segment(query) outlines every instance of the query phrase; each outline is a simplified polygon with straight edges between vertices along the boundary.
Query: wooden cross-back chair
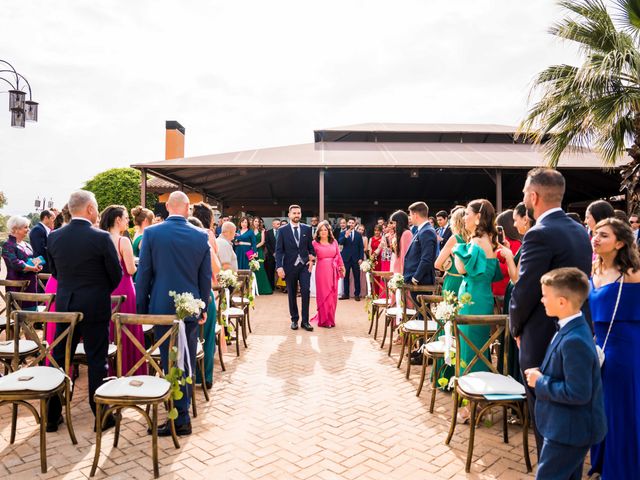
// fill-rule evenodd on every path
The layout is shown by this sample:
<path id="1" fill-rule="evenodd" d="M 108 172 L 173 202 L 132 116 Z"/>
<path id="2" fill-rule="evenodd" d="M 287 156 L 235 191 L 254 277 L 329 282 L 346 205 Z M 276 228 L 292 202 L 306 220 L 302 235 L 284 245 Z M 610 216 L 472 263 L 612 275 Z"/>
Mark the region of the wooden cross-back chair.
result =
<path id="1" fill-rule="evenodd" d="M 217 285 L 212 288 L 214 295 L 211 299 L 211 301 L 217 301 L 216 305 L 215 332 L 216 349 L 217 349 L 222 371 L 226 371 L 221 346 L 222 342 L 226 342 L 225 333 L 222 323 L 220 315 L 220 295 L 224 294 L 224 289 Z M 218 300 L 215 299 L 215 293 L 219 294 L 218 295 Z M 204 378 L 204 369 L 201 376 Z"/>
<path id="2" fill-rule="evenodd" d="M 384 348 L 387 331 L 389 332 L 389 339 L 388 356 L 391 355 L 393 344 L 393 335 L 395 331 L 400 325 L 412 320 L 416 320 L 418 312 L 413 304 L 411 294 L 433 294 L 435 287 L 432 285 L 410 285 L 406 284 L 401 287 L 401 305 L 388 306 L 385 310 L 385 330 L 381 344 L 381 348 Z M 395 302 L 396 295 L 395 291 L 389 290 L 387 291 L 390 304 Z M 400 314 L 400 324 L 397 323 L 398 314 Z M 419 325 L 420 333 L 424 327 Z M 409 329 L 414 324 L 409 324 Z"/>
<path id="3" fill-rule="evenodd" d="M 432 321 L 436 327 L 428 336 L 422 350 L 423 354 L 421 374 L 420 382 L 415 396 L 419 396 L 423 387 L 426 375 L 427 364 L 432 360 L 430 413 L 433 413 L 437 389 L 437 383 L 441 373 L 448 366 L 444 363 L 445 345 L 439 338 L 445 334 L 445 320 L 438 319 L 433 312 L 433 306 L 441 302 L 444 298 L 439 295 L 418 295 L 418 308 L 424 318 L 428 318 Z M 442 361 L 441 365 L 437 365 L 438 360 Z"/>
<path id="4" fill-rule="evenodd" d="M 40 456 L 42 473 L 47 473 L 46 443 L 47 401 L 57 394 L 65 408 L 66 424 L 72 443 L 77 444 L 72 422 L 70 407 L 70 352 L 73 333 L 78 322 L 82 320 L 82 313 L 76 312 L 55 313 L 51 312 L 13 311 L 10 318 L 14 323 L 14 357 L 13 362 L 16 368 L 13 372 L 0 378 L 0 405 L 11 403 L 12 407 L 10 443 L 13 444 L 15 440 L 18 406 L 23 405 L 34 415 L 40 431 Z M 34 327 L 35 323 L 59 323 L 68 325 L 50 345 L 42 341 Z M 20 365 L 19 341 L 22 333 L 37 345 L 37 351 L 24 365 Z M 53 349 L 64 340 L 65 344 L 65 362 L 63 370 L 53 357 Z M 40 404 L 40 414 L 29 401 L 38 400 Z M 51 366 L 42 366 L 38 365 L 47 358 Z"/>
<path id="5" fill-rule="evenodd" d="M 8 280 L 0 279 L 0 298 L 2 301 L 2 305 L 0 305 L 0 332 L 6 329 L 7 325 L 7 319 L 9 316 L 7 312 L 7 308 L 9 304 L 7 297 L 8 292 L 7 288 L 19 289 L 15 292 L 24 292 L 30 284 L 30 280 Z"/>
<path id="6" fill-rule="evenodd" d="M 155 479 L 159 476 L 158 455 L 158 408 L 160 404 L 168 403 L 170 411 L 173 407 L 170 382 L 164 378 L 164 372 L 152 353 L 164 343 L 168 342 L 169 353 L 177 345 L 178 321 L 174 315 L 143 315 L 118 313 L 113 316 L 115 326 L 117 353 L 116 364 L 117 378 L 107 382 L 97 389 L 94 398 L 96 405 L 96 448 L 90 476 L 94 476 L 98 465 L 101 447 L 103 422 L 113 413 L 116 422 L 114 438 L 114 447 L 118 446 L 120 427 L 122 417 L 121 412 L 126 409 L 133 409 L 143 416 L 151 430 L 152 438 L 152 459 Z M 128 326 L 144 324 L 168 327 L 167 331 L 148 348 L 141 344 Z M 123 362 L 122 342 L 125 337 L 143 356 L 124 373 Z M 180 447 L 175 429 L 174 421 L 169 418 L 171 432 L 175 449 Z M 145 363 L 154 375 L 135 375 L 136 371 Z M 169 372 L 173 364 L 172 355 L 169 355 L 168 368 Z M 151 417 L 141 406 L 151 406 Z"/>
<path id="7" fill-rule="evenodd" d="M 410 375 L 411 365 L 410 356 L 413 348 L 421 338 L 423 345 L 428 340 L 429 336 L 437 330 L 438 325 L 432 317 L 425 317 L 415 304 L 413 309 L 416 313 L 412 315 L 403 315 L 403 321 L 398 327 L 402 333 L 402 346 L 400 355 L 398 361 L 397 368 L 400 368 L 404 357 L 405 349 L 407 352 L 407 363 L 406 378 L 408 379 Z M 435 285 L 405 285 L 403 288 L 403 304 L 405 308 L 408 302 L 416 303 L 412 295 L 416 297 L 420 294 L 433 294 L 436 289 Z"/>
<path id="8" fill-rule="evenodd" d="M 528 447 L 528 412 L 524 386 L 506 374 L 508 349 L 509 333 L 507 315 L 459 315 L 454 318 L 453 327 L 457 348 L 455 366 L 455 377 L 453 393 L 453 409 L 450 429 L 445 443 L 449 445 L 456 426 L 458 407 L 461 400 L 467 400 L 470 408 L 470 432 L 465 472 L 470 471 L 473 454 L 475 430 L 480 419 L 484 413 L 495 407 L 502 407 L 503 439 L 504 443 L 508 443 L 508 431 L 507 410 L 510 409 L 518 415 L 522 423 L 523 449 L 527 472 L 532 471 Z M 490 327 L 491 334 L 484 344 L 479 347 L 473 343 L 461 327 L 483 326 Z M 491 349 L 497 342 L 501 346 L 498 350 L 503 352 L 503 373 L 492 362 Z M 461 365 L 460 353 L 464 342 L 475 354 L 463 369 Z M 471 371 L 475 365 L 481 365 L 490 371 Z M 502 397 L 489 398 L 485 395 L 502 395 Z"/>
<path id="9" fill-rule="evenodd" d="M 37 279 L 39 287 L 42 291 L 43 292 L 45 291 L 47 282 L 48 282 L 52 275 L 51 273 L 42 273 L 42 272 L 37 274 Z"/>
<path id="10" fill-rule="evenodd" d="M 51 294 L 20 292 L 8 292 L 6 297 L 8 302 L 6 307 L 8 323 L 6 335 L 7 340 L 0 343 L 0 363 L 4 364 L 10 372 L 16 370 L 19 365 L 23 363 L 26 358 L 32 356 L 38 352 L 38 344 L 33 340 L 26 338 L 17 338 L 16 342 L 12 341 L 14 330 L 11 324 L 11 312 L 21 310 L 24 302 L 29 302 L 36 303 L 39 312 L 48 312 L 55 298 L 55 294 Z M 15 363 L 14 348 L 17 345 L 18 364 Z"/>
<path id="11" fill-rule="evenodd" d="M 222 307 L 222 302 L 225 297 L 225 289 L 221 289 L 219 297 L 217 312 L 219 320 L 226 319 L 228 325 L 235 331 L 236 356 L 240 356 L 240 341 L 242 340 L 245 348 L 247 348 L 246 336 L 246 313 L 245 308 L 233 306 L 233 297 L 238 296 L 244 299 L 246 290 L 246 284 L 239 275 L 238 286 L 233 293 L 231 291 L 229 296 L 231 305 L 227 305 L 223 311 Z"/>
<path id="12" fill-rule="evenodd" d="M 250 301 L 249 297 L 251 293 L 250 289 L 251 287 L 251 280 L 252 274 L 251 270 L 237 270 L 238 280 L 244 282 L 244 293 L 242 294 L 235 293 L 232 297 L 232 306 L 242 308 L 245 313 L 245 317 L 244 321 L 249 332 L 252 333 L 250 321 Z M 246 338 L 246 331 L 245 333 L 245 340 Z M 245 342 L 245 349 L 246 347 L 246 340 Z"/>
<path id="13" fill-rule="evenodd" d="M 369 277 L 369 286 L 372 296 L 371 305 L 371 309 L 369 313 L 369 318 L 370 324 L 368 334 L 371 334 L 372 330 L 374 331 L 374 340 L 377 339 L 379 320 L 382 313 L 389 305 L 388 291 L 387 282 L 393 274 L 393 272 L 372 271 Z M 376 291 L 383 292 L 384 297 L 377 296 Z"/>

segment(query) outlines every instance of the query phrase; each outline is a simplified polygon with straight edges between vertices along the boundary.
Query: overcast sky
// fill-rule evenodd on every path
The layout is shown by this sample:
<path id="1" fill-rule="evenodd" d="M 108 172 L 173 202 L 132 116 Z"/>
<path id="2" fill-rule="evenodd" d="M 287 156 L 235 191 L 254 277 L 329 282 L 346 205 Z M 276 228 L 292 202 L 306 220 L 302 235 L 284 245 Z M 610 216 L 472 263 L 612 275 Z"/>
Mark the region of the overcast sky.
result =
<path id="1" fill-rule="evenodd" d="M 104 169 L 164 159 L 164 120 L 178 120 L 186 129 L 186 156 L 191 156 L 313 141 L 313 129 L 367 122 L 454 123 L 517 124 L 526 111 L 528 90 L 535 74 L 552 63 L 575 62 L 574 48 L 560 43 L 547 33 L 549 26 L 563 14 L 552 0 L 404 0 L 395 2 L 375 0 L 277 1 L 198 1 L 130 0 L 78 1 L 43 0 L 23 2 L 3 2 L 0 20 L 0 58 L 11 62 L 31 83 L 34 99 L 40 103 L 40 121 L 23 129 L 11 129 L 7 93 L 0 93 L 0 188 L 10 200 L 4 214 L 32 212 L 35 196 L 53 197 L 57 206 L 64 204 L 70 192 Z"/>

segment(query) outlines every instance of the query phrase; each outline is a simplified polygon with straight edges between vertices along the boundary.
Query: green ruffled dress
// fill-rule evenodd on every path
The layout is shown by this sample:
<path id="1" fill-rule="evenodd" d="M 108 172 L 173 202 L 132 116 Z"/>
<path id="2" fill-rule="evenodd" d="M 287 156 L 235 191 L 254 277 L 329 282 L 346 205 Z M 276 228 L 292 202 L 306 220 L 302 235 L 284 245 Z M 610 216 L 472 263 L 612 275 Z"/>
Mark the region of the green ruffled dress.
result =
<path id="1" fill-rule="evenodd" d="M 463 306 L 459 314 L 468 315 L 488 315 L 494 313 L 494 298 L 491 284 L 503 278 L 499 266 L 499 259 L 488 259 L 483 249 L 474 243 L 467 243 L 454 246 L 453 252 L 462 262 L 466 270 L 459 291 L 459 296 L 469 292 L 473 303 Z M 460 329 L 476 347 L 480 347 L 486 343 L 490 336 L 490 326 L 461 326 Z M 474 352 L 464 340 L 460 346 L 460 359 L 469 365 L 474 356 Z M 486 371 L 490 369 L 479 359 L 468 372 L 466 369 L 463 373 L 469 373 L 473 371 Z"/>

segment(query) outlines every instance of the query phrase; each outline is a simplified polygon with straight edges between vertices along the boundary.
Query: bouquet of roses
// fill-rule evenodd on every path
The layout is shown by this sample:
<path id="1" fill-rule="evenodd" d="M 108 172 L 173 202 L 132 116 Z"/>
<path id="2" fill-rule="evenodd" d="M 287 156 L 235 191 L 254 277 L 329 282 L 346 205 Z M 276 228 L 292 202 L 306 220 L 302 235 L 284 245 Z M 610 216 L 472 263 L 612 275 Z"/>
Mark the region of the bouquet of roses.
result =
<path id="1" fill-rule="evenodd" d="M 403 275 L 399 273 L 395 273 L 389 280 L 388 282 L 388 286 L 390 290 L 396 290 L 401 289 L 404 284 L 404 279 Z"/>
<path id="2" fill-rule="evenodd" d="M 260 262 L 259 260 L 254 258 L 255 259 L 250 260 L 249 263 L 249 268 L 252 272 L 256 272 L 260 270 L 261 266 L 260 267 Z"/>
<path id="3" fill-rule="evenodd" d="M 221 270 L 217 275 L 218 284 L 223 288 L 226 288 L 232 290 L 236 288 L 238 284 L 237 274 L 229 269 Z"/>

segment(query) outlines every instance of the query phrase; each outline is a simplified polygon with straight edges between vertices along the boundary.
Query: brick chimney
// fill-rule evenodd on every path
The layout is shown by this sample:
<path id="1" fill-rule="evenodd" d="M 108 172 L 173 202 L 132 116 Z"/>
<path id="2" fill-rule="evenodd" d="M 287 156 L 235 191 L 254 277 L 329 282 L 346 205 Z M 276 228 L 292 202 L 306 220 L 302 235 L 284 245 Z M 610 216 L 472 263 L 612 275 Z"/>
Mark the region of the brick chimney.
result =
<path id="1" fill-rule="evenodd" d="M 166 134 L 165 157 L 166 160 L 181 158 L 184 158 L 185 132 L 185 129 L 178 121 L 166 121 Z"/>

